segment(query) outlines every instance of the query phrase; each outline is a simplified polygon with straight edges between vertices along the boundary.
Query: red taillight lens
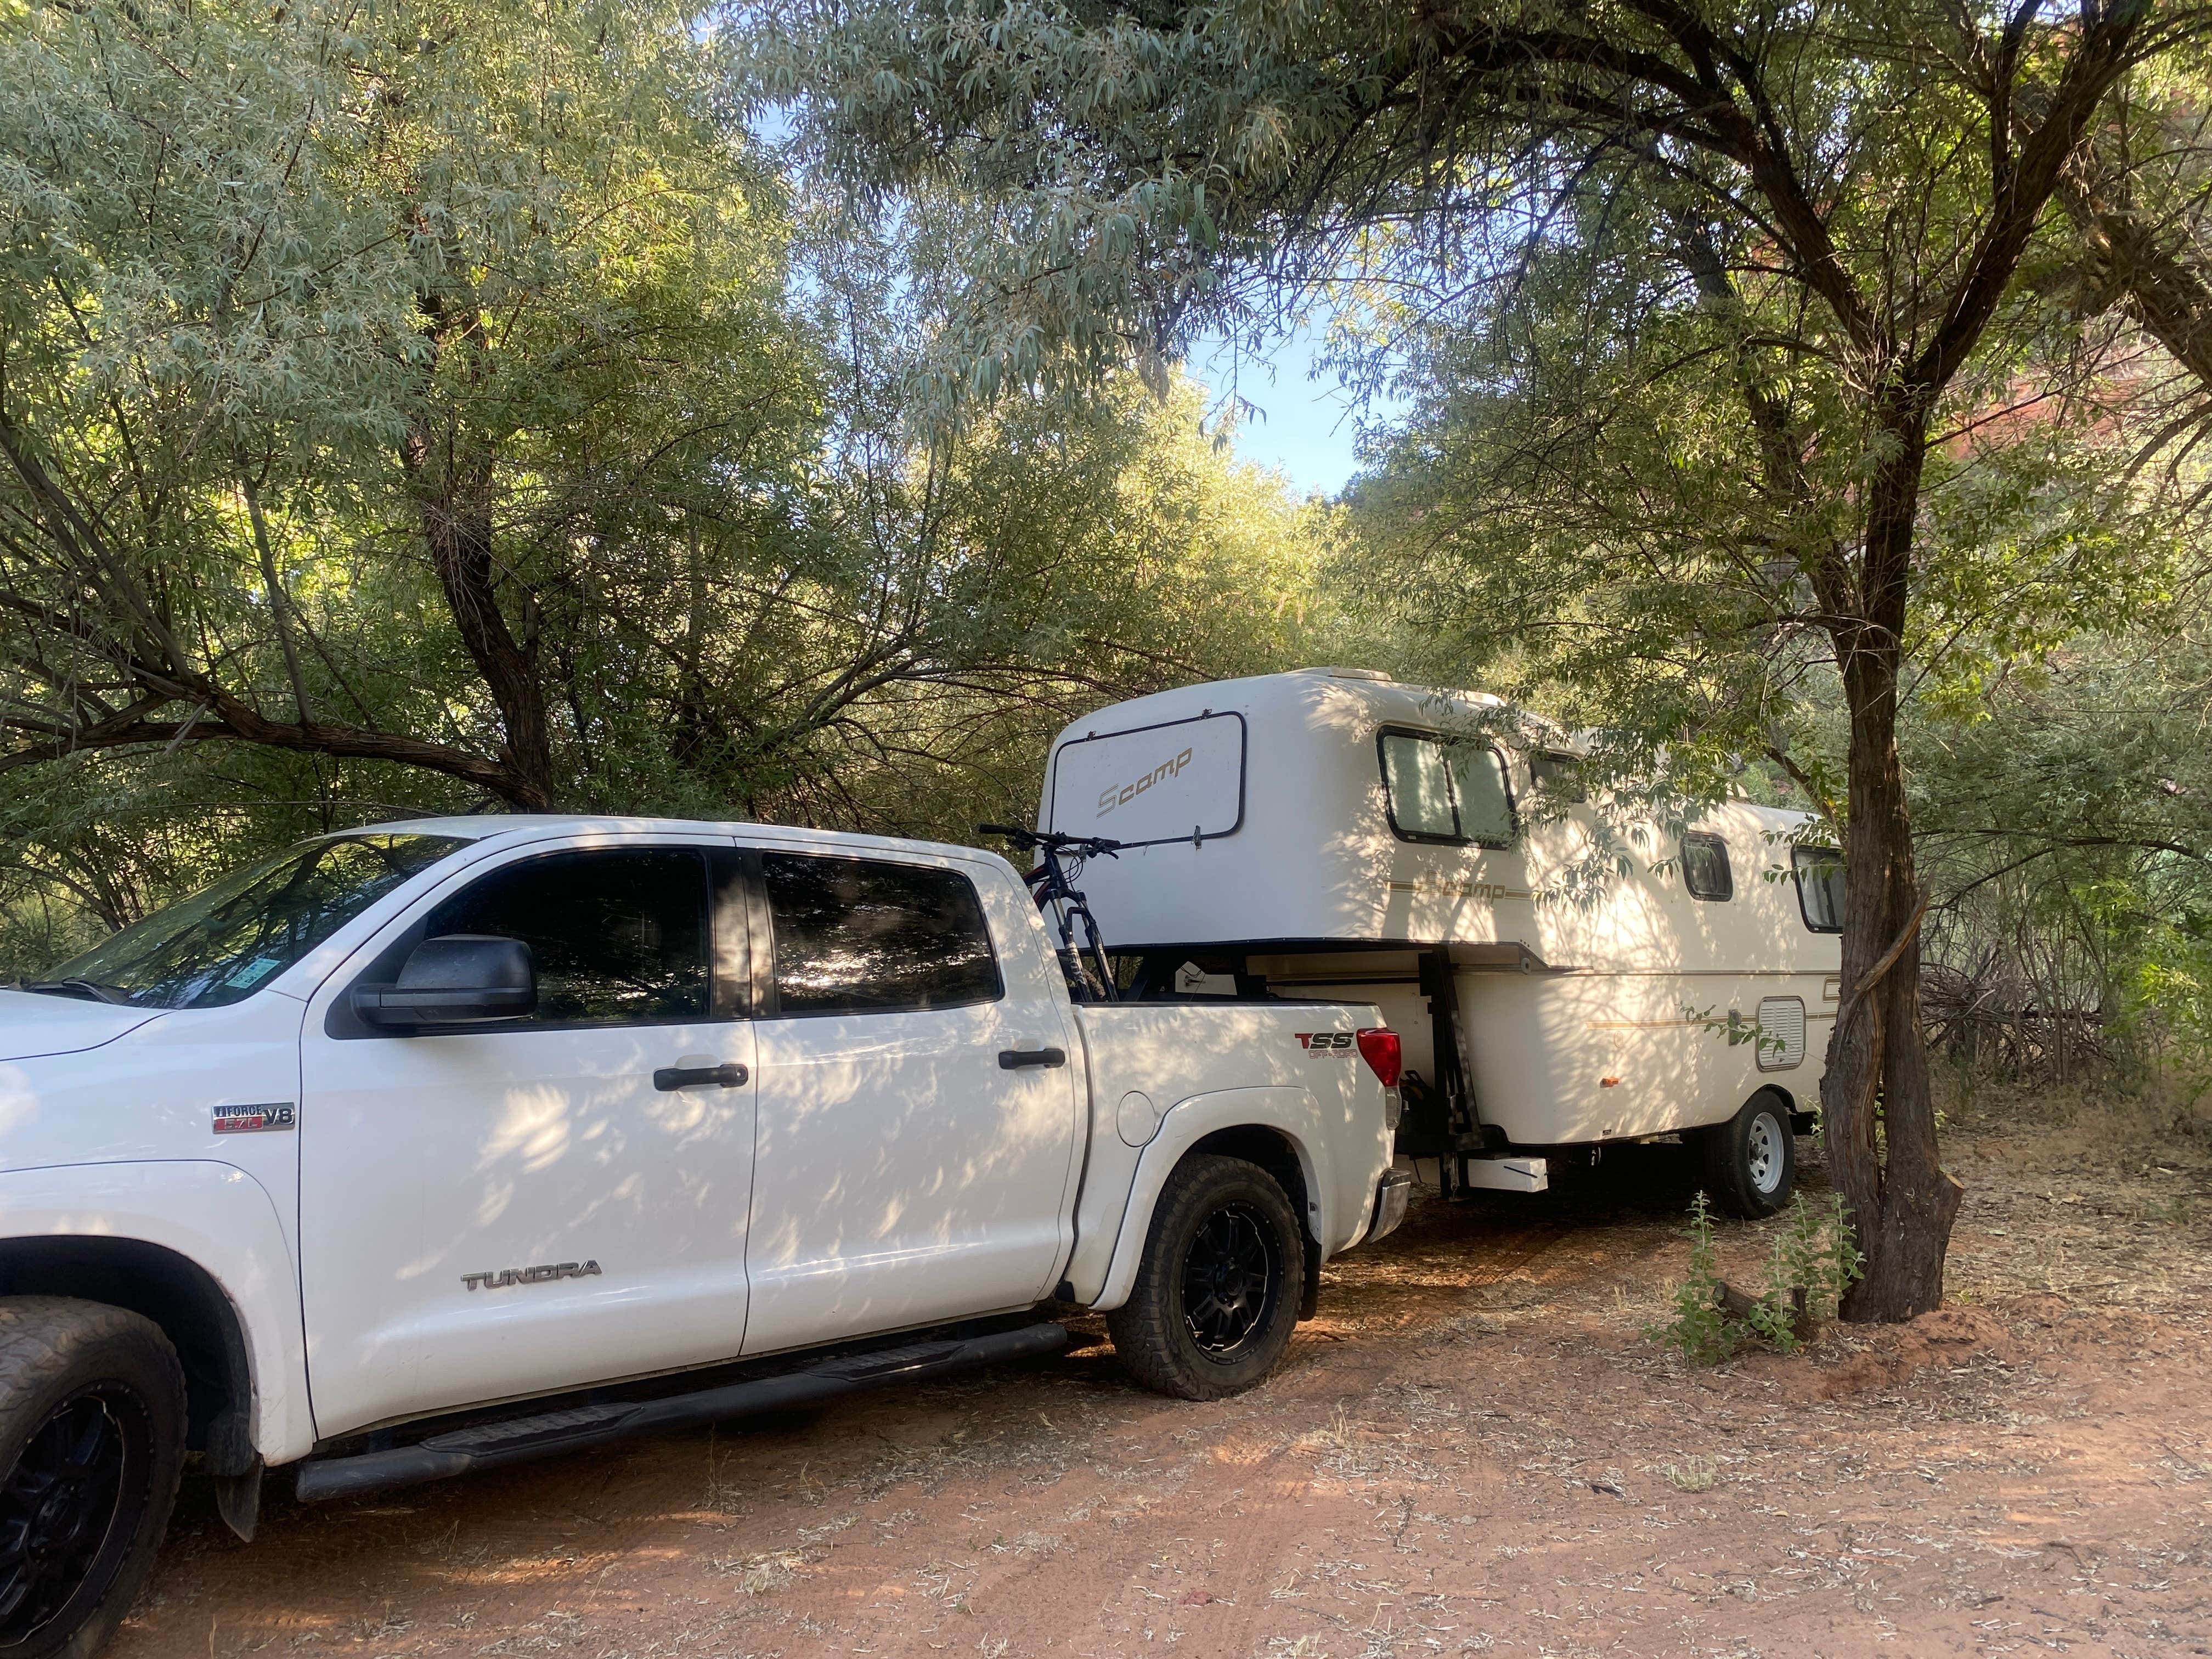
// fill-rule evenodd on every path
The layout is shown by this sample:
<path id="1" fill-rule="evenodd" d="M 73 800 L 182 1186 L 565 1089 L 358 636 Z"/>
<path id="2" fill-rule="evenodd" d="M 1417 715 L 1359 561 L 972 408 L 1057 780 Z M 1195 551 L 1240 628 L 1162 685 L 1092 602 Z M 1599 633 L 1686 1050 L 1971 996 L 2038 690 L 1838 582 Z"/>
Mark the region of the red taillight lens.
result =
<path id="1" fill-rule="evenodd" d="M 1357 1040 L 1360 1053 L 1385 1088 L 1395 1088 L 1399 1083 L 1402 1065 L 1401 1044 L 1399 1034 L 1387 1028 L 1369 1028 L 1358 1030 Z"/>

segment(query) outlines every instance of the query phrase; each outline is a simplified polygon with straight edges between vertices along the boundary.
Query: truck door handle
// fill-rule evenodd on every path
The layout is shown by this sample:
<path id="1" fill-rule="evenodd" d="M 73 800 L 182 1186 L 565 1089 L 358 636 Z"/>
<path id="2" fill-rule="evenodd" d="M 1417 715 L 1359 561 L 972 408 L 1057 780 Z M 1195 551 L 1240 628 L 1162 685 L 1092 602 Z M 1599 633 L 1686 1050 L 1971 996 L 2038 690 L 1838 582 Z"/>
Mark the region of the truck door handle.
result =
<path id="1" fill-rule="evenodd" d="M 1066 1051 L 1058 1048 L 1044 1048 L 1036 1049 L 1008 1049 L 999 1052 L 999 1064 L 1002 1069 L 1011 1070 L 1032 1066 L 1055 1068 L 1066 1064 Z"/>
<path id="2" fill-rule="evenodd" d="M 653 1073 L 654 1086 L 659 1091 L 671 1091 L 691 1086 L 713 1085 L 726 1088 L 741 1086 L 749 1080 L 749 1071 L 742 1063 L 732 1062 L 702 1066 L 672 1066 L 659 1068 Z"/>

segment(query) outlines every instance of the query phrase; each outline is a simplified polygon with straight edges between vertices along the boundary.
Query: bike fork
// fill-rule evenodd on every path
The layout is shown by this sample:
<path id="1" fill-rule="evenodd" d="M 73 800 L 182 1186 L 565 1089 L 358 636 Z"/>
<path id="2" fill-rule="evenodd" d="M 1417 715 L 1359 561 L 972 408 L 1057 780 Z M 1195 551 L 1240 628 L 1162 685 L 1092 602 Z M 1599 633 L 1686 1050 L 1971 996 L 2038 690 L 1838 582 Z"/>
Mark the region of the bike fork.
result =
<path id="1" fill-rule="evenodd" d="M 1097 924 L 1081 894 L 1072 894 L 1055 901 L 1056 915 L 1064 947 L 1080 967 L 1097 975 L 1100 1000 L 1109 1002 L 1119 1000 L 1109 958 L 1103 945 Z M 1087 946 L 1077 945 L 1073 923 L 1078 917 L 1083 921 Z"/>

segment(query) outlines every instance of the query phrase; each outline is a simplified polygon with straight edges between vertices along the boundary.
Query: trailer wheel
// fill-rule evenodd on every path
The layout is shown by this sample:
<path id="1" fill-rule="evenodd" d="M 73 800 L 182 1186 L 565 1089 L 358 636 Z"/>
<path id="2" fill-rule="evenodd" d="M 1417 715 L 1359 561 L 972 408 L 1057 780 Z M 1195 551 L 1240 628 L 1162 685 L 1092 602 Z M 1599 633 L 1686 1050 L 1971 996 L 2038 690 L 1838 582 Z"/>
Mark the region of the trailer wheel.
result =
<path id="1" fill-rule="evenodd" d="M 1789 1205 L 1794 1191 L 1795 1167 L 1794 1139 L 1789 1109 L 1778 1096 L 1764 1089 L 1747 1100 L 1733 1119 L 1700 1131 L 1705 1191 L 1714 1202 L 1731 1213 L 1751 1219 L 1772 1214 Z"/>
<path id="2" fill-rule="evenodd" d="M 0 1650 L 14 1659 L 89 1659 L 126 1613 L 150 1572 L 179 1487 L 185 1419 L 185 1382 L 174 1350 L 157 1327 L 139 1315 L 100 1304 L 64 1297 L 27 1297 L 0 1299 Z"/>
<path id="3" fill-rule="evenodd" d="M 1304 1238 L 1282 1188 L 1267 1171 L 1242 1159 L 1204 1154 L 1188 1158 L 1171 1173 L 1153 1212 L 1143 1259 L 1128 1302 L 1106 1316 L 1121 1363 L 1141 1384 L 1162 1394 L 1192 1400 L 1214 1400 L 1252 1388 L 1274 1368 L 1290 1340 L 1304 1277 Z"/>

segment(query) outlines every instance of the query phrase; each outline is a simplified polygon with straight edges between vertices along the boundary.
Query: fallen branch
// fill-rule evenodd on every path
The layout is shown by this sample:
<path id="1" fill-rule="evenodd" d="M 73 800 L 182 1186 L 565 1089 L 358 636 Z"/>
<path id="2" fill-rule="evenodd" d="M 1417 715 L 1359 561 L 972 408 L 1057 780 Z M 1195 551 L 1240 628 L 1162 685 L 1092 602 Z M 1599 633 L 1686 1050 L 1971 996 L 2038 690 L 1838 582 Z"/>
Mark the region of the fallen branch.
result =
<path id="1" fill-rule="evenodd" d="M 1755 1314 L 1764 1310 L 1762 1302 L 1722 1279 L 1715 1286 L 1715 1302 L 1723 1313 L 1747 1324 L 1753 1324 Z M 1814 1333 L 1814 1320 L 1810 1310 L 1808 1288 L 1801 1285 L 1791 1288 L 1792 1333 L 1800 1342 L 1810 1341 Z"/>

